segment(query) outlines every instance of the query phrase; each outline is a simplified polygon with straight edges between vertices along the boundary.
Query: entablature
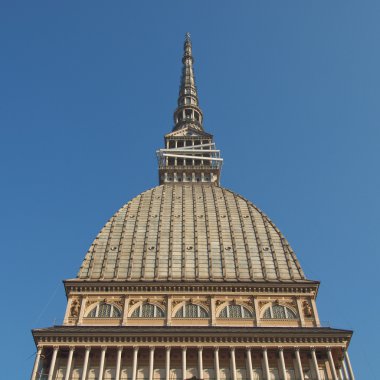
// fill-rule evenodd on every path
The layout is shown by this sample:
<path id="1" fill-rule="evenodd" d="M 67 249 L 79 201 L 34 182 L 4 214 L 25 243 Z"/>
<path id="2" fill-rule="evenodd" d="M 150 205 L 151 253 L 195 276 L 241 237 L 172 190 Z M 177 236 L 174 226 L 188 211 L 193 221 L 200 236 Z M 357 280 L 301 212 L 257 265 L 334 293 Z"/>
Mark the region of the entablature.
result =
<path id="1" fill-rule="evenodd" d="M 253 295 L 266 293 L 266 295 L 287 293 L 298 294 L 312 294 L 317 295 L 320 282 L 316 281 L 308 281 L 287 283 L 283 282 L 270 283 L 266 282 L 262 283 L 203 283 L 178 283 L 174 282 L 154 283 L 106 281 L 86 281 L 75 279 L 64 280 L 64 284 L 67 298 L 72 293 L 105 293 L 126 294 L 146 292 L 153 295 L 163 293 L 167 294 L 186 293 L 195 293 L 212 295 L 222 293 L 226 295 L 241 293 L 247 294 L 248 293 Z"/>
<path id="2" fill-rule="evenodd" d="M 210 347 L 215 346 L 219 347 L 233 345 L 237 346 L 268 347 L 281 347 L 340 346 L 348 347 L 353 331 L 327 328 L 267 328 L 263 327 L 250 329 L 244 328 L 171 328 L 170 332 L 164 328 L 122 327 L 88 327 L 82 326 L 73 328 L 61 326 L 57 326 L 50 328 L 33 330 L 33 335 L 37 345 L 71 345 L 89 344 L 97 345 L 101 344 L 113 346 L 121 344 L 162 346 L 168 344 L 174 346 L 188 346 L 201 345 Z"/>

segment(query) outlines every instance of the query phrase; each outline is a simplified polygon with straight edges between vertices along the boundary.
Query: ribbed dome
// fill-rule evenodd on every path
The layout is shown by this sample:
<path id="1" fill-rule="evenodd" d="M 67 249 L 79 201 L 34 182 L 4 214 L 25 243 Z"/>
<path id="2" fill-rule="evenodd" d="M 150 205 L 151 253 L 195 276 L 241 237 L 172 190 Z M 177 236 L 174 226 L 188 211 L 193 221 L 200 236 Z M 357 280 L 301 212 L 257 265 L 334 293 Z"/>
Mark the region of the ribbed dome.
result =
<path id="1" fill-rule="evenodd" d="M 116 212 L 99 233 L 88 251 L 78 274 L 79 279 L 97 280 L 144 281 L 234 282 L 257 281 L 297 281 L 306 280 L 295 255 L 286 240 L 270 219 L 251 203 L 242 197 L 226 189 L 210 184 L 193 183 L 185 184 L 175 184 L 161 185 L 140 194 Z"/>

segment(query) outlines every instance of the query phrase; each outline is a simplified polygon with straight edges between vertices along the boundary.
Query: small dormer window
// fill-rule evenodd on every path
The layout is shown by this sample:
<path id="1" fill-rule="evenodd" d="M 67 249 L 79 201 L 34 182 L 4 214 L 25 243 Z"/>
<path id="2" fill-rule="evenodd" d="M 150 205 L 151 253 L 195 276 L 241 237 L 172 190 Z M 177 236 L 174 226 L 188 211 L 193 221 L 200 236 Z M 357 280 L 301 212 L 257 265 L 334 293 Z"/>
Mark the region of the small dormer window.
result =
<path id="1" fill-rule="evenodd" d="M 195 304 L 190 303 L 186 304 L 177 311 L 175 315 L 176 318 L 206 318 L 209 316 L 207 311 L 206 310 L 206 309 L 201 306 L 196 304 Z"/>
<path id="2" fill-rule="evenodd" d="M 265 319 L 296 319 L 297 317 L 295 312 L 288 307 L 278 304 L 271 304 L 265 311 L 263 315 L 264 320 Z"/>
<path id="3" fill-rule="evenodd" d="M 119 318 L 121 317 L 121 313 L 119 309 L 115 306 L 112 304 L 101 302 L 96 305 L 89 313 L 87 317 L 92 318 Z"/>
<path id="4" fill-rule="evenodd" d="M 241 305 L 228 305 L 224 309 L 223 308 L 219 314 L 219 318 L 228 318 L 237 319 L 252 318 L 253 316 L 251 312 L 248 309 Z"/>
<path id="5" fill-rule="evenodd" d="M 132 312 L 131 317 L 132 318 L 164 318 L 165 314 L 163 310 L 159 307 L 153 304 L 149 303 L 143 303 Z"/>

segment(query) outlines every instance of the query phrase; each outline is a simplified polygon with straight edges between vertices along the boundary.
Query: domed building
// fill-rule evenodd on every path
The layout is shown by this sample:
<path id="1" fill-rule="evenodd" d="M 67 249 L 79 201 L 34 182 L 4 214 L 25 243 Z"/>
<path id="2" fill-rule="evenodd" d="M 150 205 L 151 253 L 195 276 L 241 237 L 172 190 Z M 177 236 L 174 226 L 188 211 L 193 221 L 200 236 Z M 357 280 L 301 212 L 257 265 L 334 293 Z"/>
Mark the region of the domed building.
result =
<path id="1" fill-rule="evenodd" d="M 88 250 L 76 278 L 65 281 L 67 308 L 62 325 L 33 330 L 37 352 L 31 380 L 123 380 L 162 379 L 253 380 L 263 379 L 302 380 L 311 379 L 355 380 L 347 351 L 353 331 L 321 327 L 316 305 L 319 282 L 307 279 L 295 254 L 286 239 L 270 219 L 250 201 L 220 185 L 222 159 L 211 134 L 205 132 L 194 79 L 192 45 L 188 34 L 184 42 L 183 68 L 177 109 L 174 114 L 174 129 L 166 135 L 164 148 L 158 150 L 159 186 L 142 193 L 121 207 L 103 227 Z"/>

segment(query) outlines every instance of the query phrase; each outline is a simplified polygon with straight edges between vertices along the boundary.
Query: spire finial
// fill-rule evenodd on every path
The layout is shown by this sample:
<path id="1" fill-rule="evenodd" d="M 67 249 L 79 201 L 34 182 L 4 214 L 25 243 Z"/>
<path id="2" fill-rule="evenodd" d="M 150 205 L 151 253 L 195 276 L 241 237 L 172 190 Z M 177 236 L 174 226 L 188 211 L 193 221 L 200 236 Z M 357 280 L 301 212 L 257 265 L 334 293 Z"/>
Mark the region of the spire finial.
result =
<path id="1" fill-rule="evenodd" d="M 174 130 L 177 130 L 183 127 L 191 125 L 195 129 L 203 130 L 202 123 L 203 116 L 200 108 L 199 107 L 198 99 L 193 67 L 194 60 L 192 54 L 192 46 L 190 34 L 188 31 L 185 35 L 184 50 L 182 61 L 183 65 L 178 102 L 178 106 L 174 114 L 174 121 L 175 123 Z"/>
<path id="2" fill-rule="evenodd" d="M 191 70 L 192 68 L 192 64 L 194 61 L 193 57 L 192 56 L 192 47 L 191 36 L 189 32 L 186 32 L 185 36 L 184 47 L 184 52 L 182 61 L 184 65 L 186 64 L 186 60 L 191 60 L 191 62 L 188 62 L 188 65 L 191 65 Z"/>

